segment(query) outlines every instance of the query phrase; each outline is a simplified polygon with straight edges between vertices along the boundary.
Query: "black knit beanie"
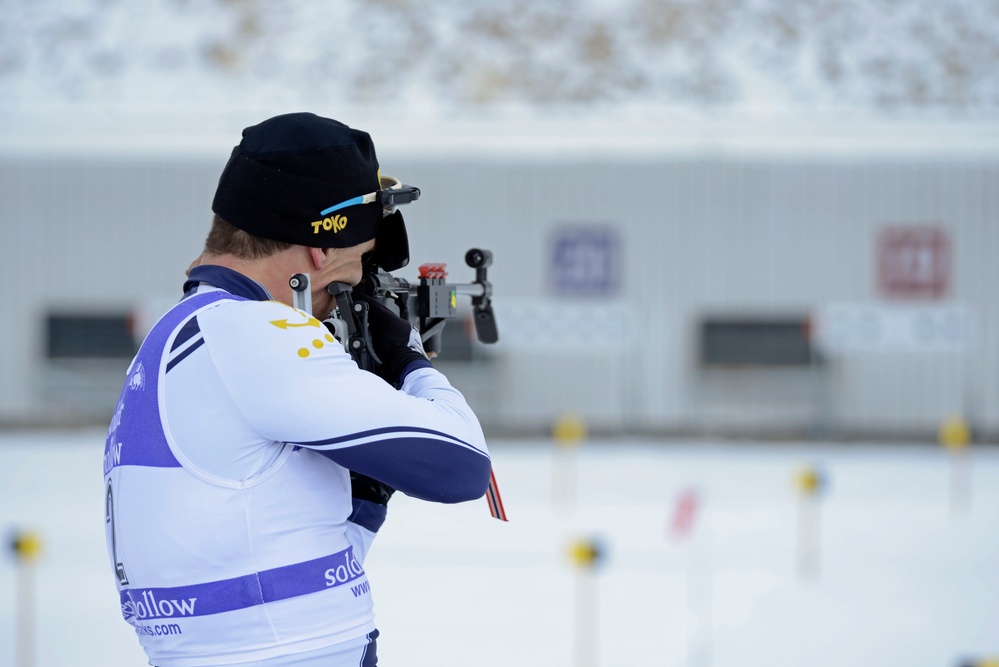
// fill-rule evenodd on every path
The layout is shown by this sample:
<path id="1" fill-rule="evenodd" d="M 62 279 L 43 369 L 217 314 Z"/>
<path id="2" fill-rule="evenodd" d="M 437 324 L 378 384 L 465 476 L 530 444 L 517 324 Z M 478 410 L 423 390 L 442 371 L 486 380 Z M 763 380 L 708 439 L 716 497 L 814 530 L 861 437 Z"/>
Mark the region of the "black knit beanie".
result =
<path id="1" fill-rule="evenodd" d="M 383 212 L 379 203 L 357 203 L 327 211 L 353 199 L 380 190 L 379 167 L 370 135 L 334 120 L 307 113 L 293 113 L 274 117 L 243 130 L 241 142 L 234 149 L 221 175 L 212 206 L 216 214 L 238 228 L 264 238 L 300 245 L 325 248 L 346 248 L 363 243 L 376 237 Z"/>

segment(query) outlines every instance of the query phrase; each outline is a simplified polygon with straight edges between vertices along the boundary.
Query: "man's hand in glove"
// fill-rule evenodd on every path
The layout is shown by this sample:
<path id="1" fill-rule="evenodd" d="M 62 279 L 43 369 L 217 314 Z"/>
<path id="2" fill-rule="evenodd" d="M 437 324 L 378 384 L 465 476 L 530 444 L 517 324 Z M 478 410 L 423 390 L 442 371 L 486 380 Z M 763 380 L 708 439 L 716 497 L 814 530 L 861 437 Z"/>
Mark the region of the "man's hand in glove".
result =
<path id="1" fill-rule="evenodd" d="M 364 500 L 375 503 L 379 505 L 386 506 L 388 502 L 395 490 L 382 482 L 356 472 L 351 471 L 350 474 L 352 498 L 359 500 Z"/>
<path id="2" fill-rule="evenodd" d="M 376 534 L 387 517 L 387 504 L 395 490 L 383 483 L 354 471 L 350 471 L 352 510 L 348 520 Z"/>
<path id="3" fill-rule="evenodd" d="M 375 298 L 356 290 L 352 294 L 354 302 L 363 302 L 367 304 L 370 336 L 375 352 L 383 363 L 376 371 L 378 375 L 394 386 L 399 386 L 410 371 L 420 368 L 432 367 L 423 347 L 419 333 L 409 321 L 400 317 Z"/>

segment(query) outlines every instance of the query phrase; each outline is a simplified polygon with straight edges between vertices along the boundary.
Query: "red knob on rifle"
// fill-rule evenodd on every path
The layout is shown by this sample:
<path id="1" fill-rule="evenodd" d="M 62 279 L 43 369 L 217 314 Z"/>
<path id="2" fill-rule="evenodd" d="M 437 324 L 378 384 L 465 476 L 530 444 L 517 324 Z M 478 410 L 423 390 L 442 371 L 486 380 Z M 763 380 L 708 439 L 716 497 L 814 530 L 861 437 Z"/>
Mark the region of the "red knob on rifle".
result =
<path id="1" fill-rule="evenodd" d="M 429 264 L 424 264 L 419 267 L 419 279 L 444 279 L 447 275 L 445 263 L 427 263 Z"/>

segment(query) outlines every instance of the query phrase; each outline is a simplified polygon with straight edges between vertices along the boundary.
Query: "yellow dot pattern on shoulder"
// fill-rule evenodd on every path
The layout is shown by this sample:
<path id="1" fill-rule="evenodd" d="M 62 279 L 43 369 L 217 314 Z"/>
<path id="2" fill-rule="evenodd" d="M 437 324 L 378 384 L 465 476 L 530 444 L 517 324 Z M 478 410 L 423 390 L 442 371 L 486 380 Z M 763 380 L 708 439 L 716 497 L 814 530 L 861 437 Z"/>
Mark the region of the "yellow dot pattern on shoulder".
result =
<path id="1" fill-rule="evenodd" d="M 327 343 L 320 339 L 314 339 L 312 342 L 312 346 L 316 349 L 323 349 Z M 308 348 L 298 348 L 297 354 L 301 358 L 306 358 L 310 356 L 311 352 Z M 327 334 L 325 337 L 327 342 L 333 343 L 336 339 L 331 335 Z"/>

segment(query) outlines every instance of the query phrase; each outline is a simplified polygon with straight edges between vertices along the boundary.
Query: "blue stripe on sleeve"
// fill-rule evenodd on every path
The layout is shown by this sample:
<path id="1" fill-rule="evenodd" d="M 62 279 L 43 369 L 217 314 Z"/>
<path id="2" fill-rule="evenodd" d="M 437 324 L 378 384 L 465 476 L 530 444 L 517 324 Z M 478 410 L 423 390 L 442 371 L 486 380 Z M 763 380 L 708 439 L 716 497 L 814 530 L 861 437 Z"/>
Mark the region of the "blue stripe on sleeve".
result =
<path id="1" fill-rule="evenodd" d="M 419 433 L 454 442 L 475 449 L 472 445 L 460 439 L 443 432 L 421 427 L 407 426 L 390 426 L 358 432 L 343 436 L 321 440 L 290 443 L 310 448 L 318 448 L 331 445 L 343 444 L 361 440 L 372 437 L 385 435 L 393 433 L 400 434 L 407 433 Z"/>
<path id="2" fill-rule="evenodd" d="M 452 442 L 427 437 L 399 436 L 341 448 L 314 450 L 344 467 L 374 478 L 409 496 L 434 502 L 455 503 L 477 499 L 485 494 L 489 481 L 491 462 L 487 455 L 469 446 L 457 446 Z M 414 431 L 427 429 L 408 429 Z"/>
<path id="3" fill-rule="evenodd" d="M 401 373 L 396 383 L 397 387 L 401 387 L 406 378 L 411 372 L 424 368 L 433 368 L 432 363 L 426 359 L 416 359 L 408 364 Z"/>

